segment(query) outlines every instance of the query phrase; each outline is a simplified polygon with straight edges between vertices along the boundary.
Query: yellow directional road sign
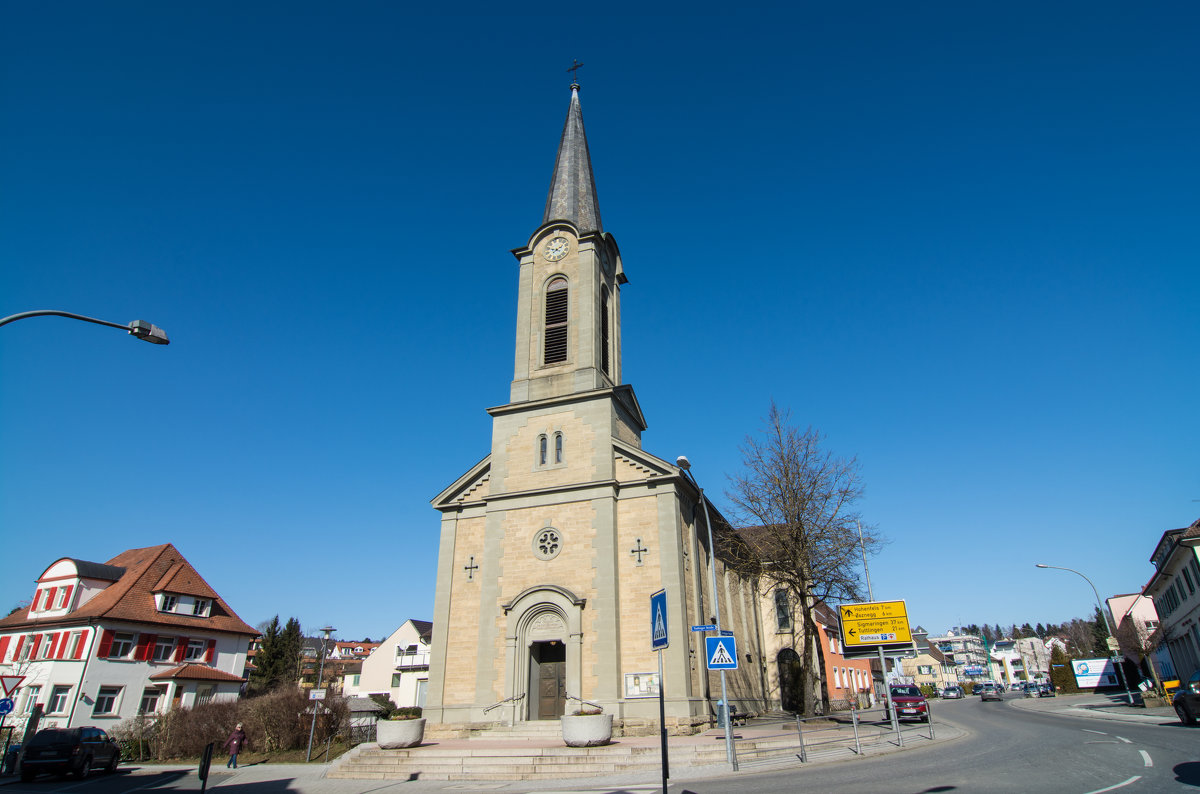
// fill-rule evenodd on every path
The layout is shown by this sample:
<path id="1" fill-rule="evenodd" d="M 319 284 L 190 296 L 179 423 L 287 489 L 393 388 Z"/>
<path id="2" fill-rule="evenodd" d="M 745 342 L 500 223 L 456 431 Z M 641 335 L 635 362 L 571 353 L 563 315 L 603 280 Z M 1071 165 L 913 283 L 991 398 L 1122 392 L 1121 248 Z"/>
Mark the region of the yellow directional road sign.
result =
<path id="1" fill-rule="evenodd" d="M 841 622 L 843 643 L 847 648 L 877 645 L 904 644 L 911 643 L 912 639 L 907 617 L 905 601 L 890 601 L 855 604 L 846 604 L 839 606 L 839 615 Z"/>

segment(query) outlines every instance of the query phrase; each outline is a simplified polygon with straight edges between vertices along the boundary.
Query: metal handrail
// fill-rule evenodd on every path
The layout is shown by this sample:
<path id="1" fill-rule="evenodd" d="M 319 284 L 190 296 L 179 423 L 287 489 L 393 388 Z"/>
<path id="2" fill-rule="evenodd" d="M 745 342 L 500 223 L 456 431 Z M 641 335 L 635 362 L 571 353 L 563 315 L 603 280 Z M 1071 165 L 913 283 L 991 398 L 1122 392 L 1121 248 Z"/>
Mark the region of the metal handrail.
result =
<path id="1" fill-rule="evenodd" d="M 599 704 L 589 701 L 584 700 L 581 698 L 573 696 L 568 693 L 564 693 L 567 700 L 571 700 L 578 701 L 581 705 L 586 704 L 602 711 L 603 707 Z"/>
<path id="2" fill-rule="evenodd" d="M 491 710 L 511 701 L 512 702 L 518 702 L 525 697 L 525 693 L 520 693 L 522 694 L 510 697 L 500 701 L 484 709 L 483 712 L 485 714 Z"/>

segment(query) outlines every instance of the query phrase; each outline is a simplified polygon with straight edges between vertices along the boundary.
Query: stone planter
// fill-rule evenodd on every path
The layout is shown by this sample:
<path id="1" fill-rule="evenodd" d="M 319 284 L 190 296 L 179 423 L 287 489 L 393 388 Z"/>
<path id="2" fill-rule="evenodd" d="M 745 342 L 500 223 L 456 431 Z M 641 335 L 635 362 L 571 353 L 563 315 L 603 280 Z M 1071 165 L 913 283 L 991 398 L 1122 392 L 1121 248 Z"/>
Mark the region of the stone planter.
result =
<path id="1" fill-rule="evenodd" d="M 561 718 L 562 735 L 565 745 L 572 747 L 587 747 L 605 745 L 611 742 L 613 714 L 596 714 L 594 715 L 566 715 Z"/>
<path id="2" fill-rule="evenodd" d="M 412 747 L 420 745 L 422 741 L 426 722 L 425 717 L 405 720 L 381 720 L 377 722 L 377 744 L 384 749 L 396 749 Z"/>
<path id="3" fill-rule="evenodd" d="M 1143 694 L 1142 697 L 1143 705 L 1147 708 L 1154 708 L 1167 706 L 1169 704 L 1165 699 L 1153 694 Z"/>

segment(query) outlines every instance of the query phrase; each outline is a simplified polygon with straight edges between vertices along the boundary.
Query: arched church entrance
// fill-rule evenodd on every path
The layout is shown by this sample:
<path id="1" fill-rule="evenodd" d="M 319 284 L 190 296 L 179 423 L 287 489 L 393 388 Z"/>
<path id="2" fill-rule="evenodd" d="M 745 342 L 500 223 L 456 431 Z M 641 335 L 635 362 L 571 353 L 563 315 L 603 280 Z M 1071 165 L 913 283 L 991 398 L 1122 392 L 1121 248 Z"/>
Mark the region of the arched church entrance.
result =
<path id="1" fill-rule="evenodd" d="M 781 700 L 781 708 L 785 711 L 797 712 L 802 710 L 802 664 L 799 656 L 792 648 L 784 648 L 777 654 L 777 663 Z"/>
<path id="2" fill-rule="evenodd" d="M 506 686 L 508 697 L 523 698 L 522 718 L 528 720 L 544 720 L 559 719 L 566 711 L 570 697 L 579 698 L 581 681 L 581 611 L 585 601 L 560 586 L 546 585 L 528 589 L 504 606 L 507 614 L 507 640 L 511 675 Z"/>

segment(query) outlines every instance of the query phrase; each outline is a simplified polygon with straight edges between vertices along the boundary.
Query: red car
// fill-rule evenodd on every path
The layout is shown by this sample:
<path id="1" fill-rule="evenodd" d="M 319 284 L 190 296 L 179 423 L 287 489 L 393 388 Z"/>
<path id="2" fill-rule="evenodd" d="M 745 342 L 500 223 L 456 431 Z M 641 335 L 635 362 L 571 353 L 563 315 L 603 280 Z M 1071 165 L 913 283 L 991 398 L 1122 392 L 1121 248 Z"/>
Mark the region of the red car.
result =
<path id="1" fill-rule="evenodd" d="M 891 690 L 891 698 L 896 707 L 898 719 L 902 720 L 929 721 L 929 709 L 927 701 L 920 688 L 914 685 L 892 685 Z M 885 717 L 890 720 L 890 715 L 885 706 Z"/>

